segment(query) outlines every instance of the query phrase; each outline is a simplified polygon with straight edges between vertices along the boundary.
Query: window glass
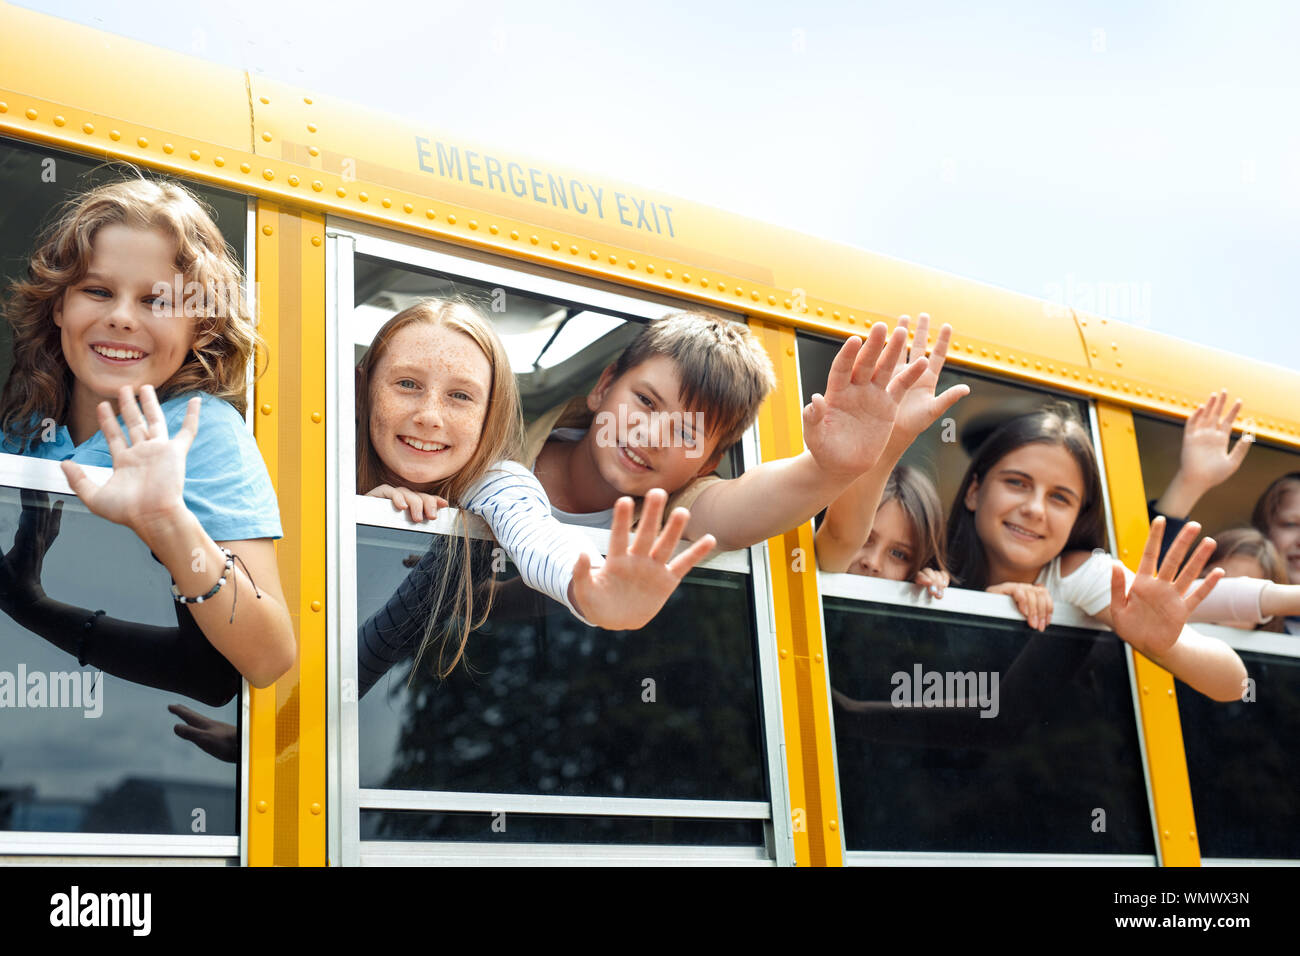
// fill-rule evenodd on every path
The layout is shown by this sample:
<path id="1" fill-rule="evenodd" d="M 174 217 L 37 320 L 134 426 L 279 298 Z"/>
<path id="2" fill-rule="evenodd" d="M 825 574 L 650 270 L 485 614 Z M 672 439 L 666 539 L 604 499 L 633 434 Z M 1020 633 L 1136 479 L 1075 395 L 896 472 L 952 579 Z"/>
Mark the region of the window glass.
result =
<path id="1" fill-rule="evenodd" d="M 824 599 L 839 780 L 846 846 L 851 850 L 902 851 L 1153 854 L 1154 848 L 1123 645 L 1112 633 L 1051 626 L 1043 635 L 1028 632 L 1023 622 L 829 597 Z"/>
<path id="2" fill-rule="evenodd" d="M 1282 859 L 1300 860 L 1300 746 L 1293 731 L 1300 723 L 1300 659 L 1239 651 L 1254 684 L 1247 693 L 1248 700 L 1219 703 L 1179 686 L 1177 696 L 1201 853 L 1203 857 Z"/>
<path id="3" fill-rule="evenodd" d="M 84 832 L 233 835 L 238 831 L 237 765 L 214 757 L 172 732 L 181 720 L 167 708 L 176 704 L 225 725 L 221 743 L 232 761 L 238 757 L 238 681 L 211 680 L 214 651 L 171 595 L 169 574 L 131 530 L 91 515 L 74 496 L 35 494 L 6 486 L 0 489 L 0 545 L 5 551 L 0 577 L 4 613 L 0 613 L 0 831 Z M 221 706 L 201 703 L 180 692 L 182 670 L 229 702 Z M 59 501 L 63 503 L 57 533 L 40 554 Z M 105 611 L 88 632 L 82 625 L 97 610 Z M 77 653 L 84 653 L 88 666 L 79 666 Z"/>
<path id="4" fill-rule="evenodd" d="M 634 817 L 522 814 L 513 812 L 451 813 L 399 811 L 361 811 L 361 838 L 368 840 L 431 840 L 484 843 L 501 842 L 525 843 L 762 846 L 764 842 L 763 822 L 758 820 L 687 819 L 656 817 Z"/>
<path id="5" fill-rule="evenodd" d="M 467 658 L 446 681 L 429 674 L 433 653 L 411 674 L 412 645 L 391 654 L 399 662 L 361 696 L 359 707 L 360 787 L 385 789 L 751 801 L 768 799 L 756 673 L 755 627 L 748 575 L 704 569 L 693 572 L 648 627 L 636 632 L 609 632 L 586 627 L 564 608 L 522 587 L 511 569 L 502 575 L 502 592 L 486 625 L 470 636 Z M 357 526 L 357 619 L 360 625 L 385 605 L 428 546 L 442 547 L 444 536 L 366 526 Z"/>

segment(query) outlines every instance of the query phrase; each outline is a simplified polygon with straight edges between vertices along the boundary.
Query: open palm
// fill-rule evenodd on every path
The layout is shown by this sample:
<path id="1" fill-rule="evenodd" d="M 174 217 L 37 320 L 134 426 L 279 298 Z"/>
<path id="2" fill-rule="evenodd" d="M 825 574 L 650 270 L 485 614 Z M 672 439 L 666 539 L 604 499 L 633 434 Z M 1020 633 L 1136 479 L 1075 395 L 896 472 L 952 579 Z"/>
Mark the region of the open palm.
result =
<path id="1" fill-rule="evenodd" d="M 920 375 L 901 397 L 894 427 L 894 441 L 911 443 L 971 390 L 965 385 L 955 385 L 936 396 L 936 390 L 951 338 L 952 328 L 946 324 L 940 328 L 933 350 Z M 918 317 L 914 336 L 906 362 L 913 363 L 925 359 L 929 322 L 929 314 L 921 313 Z M 901 316 L 898 326 L 905 330 L 909 327 L 909 316 Z"/>
<path id="2" fill-rule="evenodd" d="M 1126 579 L 1123 566 L 1115 562 L 1112 569 L 1112 598 L 1110 609 L 1112 627 L 1118 635 L 1149 658 L 1157 659 L 1176 643 L 1190 615 L 1224 575 L 1223 569 L 1216 569 L 1203 581 L 1196 580 L 1214 550 L 1214 539 L 1203 539 L 1181 572 L 1174 576 L 1200 530 L 1200 525 L 1193 522 L 1183 526 L 1157 570 L 1157 562 L 1165 524 L 1164 517 L 1158 517 L 1152 524 L 1139 568 L 1130 588 L 1125 589 Z"/>
<path id="3" fill-rule="evenodd" d="M 668 495 L 661 489 L 654 489 L 646 496 L 640 524 L 629 545 L 633 511 L 631 498 L 620 498 L 615 506 L 608 556 L 601 567 L 593 569 L 588 555 L 582 554 L 574 567 L 572 590 L 575 606 L 586 619 L 607 630 L 634 630 L 645 626 L 659 611 L 686 574 L 714 548 L 715 540 L 707 534 L 674 559 L 672 553 L 689 521 L 689 512 L 684 508 L 675 509 L 660 534 L 659 526 Z"/>
<path id="4" fill-rule="evenodd" d="M 108 520 L 131 527 L 139 533 L 154 521 L 170 518 L 184 507 L 183 496 L 186 457 L 197 433 L 201 400 L 198 396 L 190 400 L 182 427 L 175 437 L 168 437 L 167 423 L 153 388 L 147 385 L 141 389 L 139 405 L 132 387 L 124 386 L 119 396 L 119 406 L 131 440 L 129 445 L 108 402 L 98 405 L 98 421 L 107 441 L 113 463 L 112 475 L 102 487 L 91 481 L 77 464 L 64 461 L 63 469 L 72 490 L 93 513 Z"/>
<path id="5" fill-rule="evenodd" d="M 876 464 L 889 440 L 902 399 L 907 391 L 926 370 L 924 356 L 898 369 L 906 341 L 906 329 L 898 328 L 891 337 L 883 323 L 876 323 L 865 342 L 856 336 L 846 341 L 832 364 L 828 377 L 825 395 L 815 394 L 803 411 L 804 439 L 810 453 L 824 472 L 853 479 Z"/>

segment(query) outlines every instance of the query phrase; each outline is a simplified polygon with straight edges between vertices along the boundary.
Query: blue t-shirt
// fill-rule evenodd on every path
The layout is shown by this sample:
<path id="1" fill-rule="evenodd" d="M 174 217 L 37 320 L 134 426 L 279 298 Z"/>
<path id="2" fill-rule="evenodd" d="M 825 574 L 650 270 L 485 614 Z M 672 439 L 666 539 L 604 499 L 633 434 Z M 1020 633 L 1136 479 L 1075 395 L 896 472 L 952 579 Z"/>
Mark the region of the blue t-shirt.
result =
<path id="1" fill-rule="evenodd" d="M 197 436 L 187 455 L 183 501 L 213 541 L 225 541 L 283 537 L 278 505 L 266 466 L 243 418 L 230 403 L 206 393 L 189 393 L 169 398 L 161 404 L 170 436 L 175 436 L 182 428 L 189 398 L 199 394 L 202 400 Z M 68 429 L 60 425 L 53 441 L 41 441 L 39 434 L 25 451 L 19 442 L 4 436 L 3 452 L 56 461 L 70 460 L 83 465 L 112 467 L 112 457 L 103 431 L 98 431 L 80 445 L 74 445 Z"/>

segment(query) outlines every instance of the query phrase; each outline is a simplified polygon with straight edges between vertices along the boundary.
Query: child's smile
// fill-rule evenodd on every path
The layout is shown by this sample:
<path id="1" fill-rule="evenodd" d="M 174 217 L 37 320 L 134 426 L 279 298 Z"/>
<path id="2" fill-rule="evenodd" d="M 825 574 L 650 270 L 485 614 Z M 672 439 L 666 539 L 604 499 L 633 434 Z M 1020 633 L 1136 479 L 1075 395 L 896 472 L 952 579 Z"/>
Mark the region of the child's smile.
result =
<path id="1" fill-rule="evenodd" d="M 122 385 L 162 387 L 181 367 L 193 347 L 195 319 L 178 314 L 169 298 L 175 283 L 177 243 L 161 231 L 111 224 L 97 231 L 86 277 L 71 286 L 56 304 L 52 318 L 60 329 L 63 355 L 74 377 L 70 427 L 75 440 L 82 441 L 98 430 L 95 409 L 100 401 L 115 401 Z"/>

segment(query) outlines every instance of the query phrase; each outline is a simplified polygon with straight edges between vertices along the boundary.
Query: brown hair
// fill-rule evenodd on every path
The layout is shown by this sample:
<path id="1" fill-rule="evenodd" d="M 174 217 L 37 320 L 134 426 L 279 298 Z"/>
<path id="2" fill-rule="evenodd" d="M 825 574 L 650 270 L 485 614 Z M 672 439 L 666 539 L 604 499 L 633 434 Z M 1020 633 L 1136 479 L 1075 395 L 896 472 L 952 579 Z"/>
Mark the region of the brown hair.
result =
<path id="1" fill-rule="evenodd" d="M 83 279 L 89 268 L 96 234 L 103 226 L 118 224 L 137 229 L 159 230 L 177 243 L 175 267 L 185 280 L 184 309 L 197 308 L 194 345 L 179 369 L 157 389 L 160 401 L 190 391 L 203 391 L 229 402 L 242 414 L 246 412 L 249 363 L 261 343 L 242 295 L 242 271 L 208 211 L 198 199 L 180 184 L 136 178 L 96 187 L 71 199 L 39 238 L 28 264 L 27 277 L 12 282 L 3 313 L 13 329 L 14 364 L 0 400 L 0 431 L 27 444 L 37 435 L 43 418 L 67 421 L 72 375 L 62 350 L 60 333 L 52 314 L 68 288 Z"/>
<path id="2" fill-rule="evenodd" d="M 524 430 L 517 385 L 503 344 L 490 323 L 475 308 L 464 302 L 430 299 L 412 306 L 395 315 L 380 329 L 355 371 L 355 417 L 357 494 L 365 494 L 382 484 L 400 486 L 404 482 L 383 463 L 370 439 L 371 388 L 375 372 L 394 337 L 406 327 L 417 324 L 449 328 L 469 336 L 490 362 L 492 379 L 480 441 L 468 463 L 461 470 L 439 482 L 428 492 L 446 499 L 452 507 L 460 507 L 466 492 L 497 462 L 521 458 Z M 477 585 L 474 580 L 470 539 L 463 527 L 456 528 L 462 547 L 449 547 L 423 639 L 416 656 L 415 666 L 441 629 L 437 673 L 445 678 L 463 657 L 470 632 L 482 625 L 490 611 L 495 583 L 492 577 Z M 450 613 L 440 613 L 449 589 L 455 598 Z M 444 659 L 454 642 L 454 653 L 449 664 Z M 482 600 L 475 600 L 484 583 L 486 587 Z"/>
<path id="3" fill-rule="evenodd" d="M 1235 556 L 1247 557 L 1258 562 L 1266 577 L 1278 584 L 1285 585 L 1290 583 L 1285 564 L 1276 548 L 1264 533 L 1254 528 L 1233 528 L 1215 536 L 1216 547 L 1207 564 L 1207 568 L 1219 564 Z M 1256 629 L 1285 632 L 1285 622 L 1283 616 L 1277 616 L 1266 624 L 1258 625 Z"/>
<path id="4" fill-rule="evenodd" d="M 756 336 L 743 324 L 704 312 L 677 312 L 651 322 L 624 351 L 613 366 L 615 380 L 652 357 L 665 356 L 672 360 L 680 377 L 682 403 L 691 409 L 705 412 L 717 441 L 715 453 L 723 453 L 737 442 L 754 421 L 763 402 L 777 384 L 772 363 Z"/>
<path id="5" fill-rule="evenodd" d="M 975 479 L 983 480 L 1003 457 L 1026 445 L 1040 443 L 1061 446 L 1073 457 L 1080 470 L 1084 485 L 1080 511 L 1063 550 L 1093 550 L 1105 547 L 1100 476 L 1090 437 L 1073 405 L 1058 401 L 1048 403 L 1038 411 L 1013 418 L 996 429 L 980 446 L 974 455 L 953 502 L 948 521 L 948 555 L 952 577 L 966 588 L 981 590 L 988 586 L 988 569 L 984 546 L 977 533 L 974 512 L 965 505 L 966 493 Z"/>
<path id="6" fill-rule="evenodd" d="M 898 502 L 912 528 L 916 543 L 906 577 L 911 580 L 923 568 L 929 567 L 946 572 L 946 544 L 941 503 L 937 491 L 929 478 L 917 469 L 901 464 L 895 467 L 888 478 L 881 497 L 880 507 L 893 499 Z"/>
<path id="7" fill-rule="evenodd" d="M 1293 492 L 1300 493 L 1300 471 L 1286 474 L 1273 481 L 1257 501 L 1252 514 L 1251 524 L 1264 535 L 1269 535 L 1271 527 L 1277 519 L 1277 515 L 1286 496 Z"/>

